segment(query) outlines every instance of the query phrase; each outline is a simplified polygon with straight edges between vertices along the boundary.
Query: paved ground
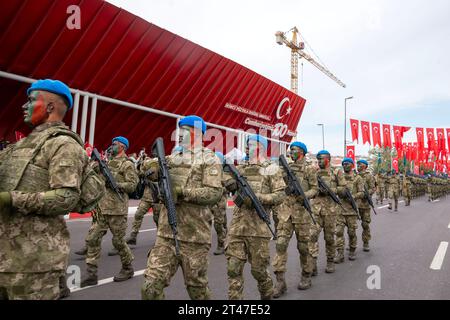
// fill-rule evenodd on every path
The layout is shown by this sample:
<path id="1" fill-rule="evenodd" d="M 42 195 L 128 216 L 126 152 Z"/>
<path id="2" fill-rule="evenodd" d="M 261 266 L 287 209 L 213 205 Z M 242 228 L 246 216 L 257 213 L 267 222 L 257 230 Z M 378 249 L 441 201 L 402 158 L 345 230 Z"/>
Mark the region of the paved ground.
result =
<path id="1" fill-rule="evenodd" d="M 360 247 L 357 252 L 357 260 L 352 262 L 346 259 L 345 263 L 337 265 L 335 274 L 325 274 L 324 242 L 321 238 L 321 255 L 319 261 L 319 275 L 313 278 L 313 287 L 305 292 L 296 289 L 299 278 L 299 262 L 295 241 L 290 242 L 287 278 L 288 284 L 288 292 L 282 299 L 450 299 L 450 258 L 445 256 L 448 243 L 450 239 L 450 198 L 429 203 L 424 197 L 413 201 L 411 207 L 405 207 L 402 201 L 398 213 L 390 211 L 384 206 L 379 206 L 378 215 L 372 215 L 372 234 L 371 251 L 365 254 Z M 135 257 L 134 266 L 137 273 L 134 278 L 122 283 L 113 283 L 112 278 L 120 269 L 120 261 L 118 256 L 110 257 L 106 253 L 112 248 L 111 237 L 109 233 L 104 238 L 98 279 L 105 279 L 104 284 L 79 290 L 75 288 L 69 298 L 74 300 L 83 299 L 91 300 L 102 299 L 140 299 L 140 287 L 143 281 L 142 273 L 146 266 L 147 252 L 155 243 L 156 229 L 151 217 L 146 215 L 137 244 L 132 250 Z M 210 255 L 209 274 L 209 282 L 213 299 L 227 299 L 227 291 L 226 260 L 224 256 L 214 256 L 212 252 L 216 246 L 212 246 Z M 72 252 L 81 247 L 90 224 L 90 219 L 70 220 L 68 224 L 71 235 L 71 247 L 70 264 L 80 266 L 83 275 L 85 269 L 84 260 Z M 180 269 L 165 292 L 167 299 L 188 299 L 184 284 Z M 256 283 L 250 273 L 249 266 L 245 265 L 245 288 L 244 293 L 246 299 L 259 299 Z M 380 289 L 369 289 L 367 283 L 377 285 L 375 278 L 379 271 Z M 359 245 L 362 246 L 360 238 L 362 228 L 358 229 Z M 271 253 L 274 254 L 274 241 L 271 245 Z M 213 244 L 217 240 L 213 231 Z M 231 213 L 227 213 L 230 222 Z M 129 205 L 136 205 L 135 201 Z"/>

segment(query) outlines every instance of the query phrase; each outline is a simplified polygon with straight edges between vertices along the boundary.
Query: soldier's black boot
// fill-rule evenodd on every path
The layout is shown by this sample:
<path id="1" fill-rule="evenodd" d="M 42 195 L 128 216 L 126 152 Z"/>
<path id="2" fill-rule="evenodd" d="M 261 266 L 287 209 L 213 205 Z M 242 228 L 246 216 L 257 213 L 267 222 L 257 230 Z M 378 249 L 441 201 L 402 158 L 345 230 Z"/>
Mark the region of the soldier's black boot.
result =
<path id="1" fill-rule="evenodd" d="M 364 252 L 369 252 L 370 250 L 369 244 L 368 242 L 364 242 L 363 249 Z"/>
<path id="2" fill-rule="evenodd" d="M 352 261 L 356 260 L 356 255 L 355 250 L 356 249 L 352 248 L 349 253 L 348 259 Z"/>
<path id="3" fill-rule="evenodd" d="M 119 274 L 114 277 L 113 280 L 116 282 L 126 281 L 134 276 L 134 270 L 131 264 L 127 265 L 124 265 L 120 271 Z"/>
<path id="4" fill-rule="evenodd" d="M 93 265 L 87 264 L 87 277 L 82 280 L 80 286 L 81 288 L 98 284 L 97 268 L 98 267 Z"/>
<path id="5" fill-rule="evenodd" d="M 325 272 L 328 273 L 334 273 L 335 271 L 335 267 L 334 262 L 330 260 L 331 261 L 327 261 L 327 264 Z"/>
<path id="6" fill-rule="evenodd" d="M 87 247 L 86 245 L 79 250 L 74 252 L 74 253 L 78 255 L 85 256 L 87 253 Z"/>
<path id="7" fill-rule="evenodd" d="M 398 202 L 395 202 L 395 207 L 394 211 L 397 212 L 398 210 Z"/>
<path id="8" fill-rule="evenodd" d="M 283 295 L 286 291 L 287 290 L 287 286 L 285 280 L 285 273 L 283 272 L 275 272 L 277 282 L 274 289 L 273 298 L 278 298 Z"/>
<path id="9" fill-rule="evenodd" d="M 389 210 L 392 210 L 392 204 L 393 203 L 389 202 L 388 207 Z"/>
<path id="10" fill-rule="evenodd" d="M 344 254 L 343 249 L 339 249 L 341 250 L 338 250 L 335 258 L 334 259 L 334 263 L 339 264 L 339 263 L 343 263 L 344 261 Z"/>
<path id="11" fill-rule="evenodd" d="M 129 245 L 136 245 L 137 241 L 137 233 L 133 232 L 129 235 L 130 236 L 126 238 L 126 243 Z"/>
<path id="12" fill-rule="evenodd" d="M 312 285 L 311 276 L 309 275 L 302 274 L 301 280 L 300 281 L 297 287 L 299 291 L 300 290 L 305 290 L 309 289 Z"/>
<path id="13" fill-rule="evenodd" d="M 222 243 L 218 243 L 216 250 L 212 253 L 215 255 L 220 255 L 224 254 L 224 247 Z"/>
<path id="14" fill-rule="evenodd" d="M 64 275 L 59 278 L 59 283 L 60 293 L 58 299 L 63 299 L 70 296 L 70 290 L 67 286 L 66 282 L 66 278 L 65 275 Z"/>

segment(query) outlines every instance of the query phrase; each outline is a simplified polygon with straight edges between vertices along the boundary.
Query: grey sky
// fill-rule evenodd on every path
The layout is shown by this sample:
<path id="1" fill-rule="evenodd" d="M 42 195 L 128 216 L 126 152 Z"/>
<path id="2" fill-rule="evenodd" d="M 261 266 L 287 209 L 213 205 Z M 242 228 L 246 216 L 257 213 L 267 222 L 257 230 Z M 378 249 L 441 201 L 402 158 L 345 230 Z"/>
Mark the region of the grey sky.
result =
<path id="1" fill-rule="evenodd" d="M 304 60 L 303 79 L 299 79 L 299 94 L 308 100 L 298 128 L 299 138 L 307 144 L 313 152 L 322 148 L 321 130 L 316 123 L 325 123 L 325 147 L 333 154 L 343 154 L 344 97 L 355 96 L 354 100 L 348 102 L 348 116 L 363 120 L 402 125 L 432 127 L 449 127 L 450 105 L 450 0 L 390 0 L 341 0 L 292 1 L 288 0 L 148 0 L 108 0 L 112 3 L 164 28 L 229 58 L 288 88 L 290 87 L 290 50 L 276 44 L 274 33 L 279 30 L 286 31 L 296 25 L 314 51 L 332 72 L 348 86 L 345 90 Z M 357 145 L 356 154 L 367 153 L 368 147 Z M 407 141 L 415 140 L 415 134 L 412 129 L 406 136 Z M 348 140 L 351 135 L 347 126 Z"/>

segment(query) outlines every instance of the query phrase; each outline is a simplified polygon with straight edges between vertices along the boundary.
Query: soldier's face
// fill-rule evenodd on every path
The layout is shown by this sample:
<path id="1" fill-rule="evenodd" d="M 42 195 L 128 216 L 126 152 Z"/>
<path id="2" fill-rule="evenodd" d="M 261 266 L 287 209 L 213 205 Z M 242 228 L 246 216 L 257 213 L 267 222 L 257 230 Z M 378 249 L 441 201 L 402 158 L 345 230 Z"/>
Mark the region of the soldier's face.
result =
<path id="1" fill-rule="evenodd" d="M 202 133 L 200 129 L 194 128 L 187 126 L 181 126 L 179 132 L 179 145 L 185 148 L 186 149 L 191 149 L 193 145 L 194 146 L 196 145 L 200 145 L 202 141 Z"/>
<path id="2" fill-rule="evenodd" d="M 365 164 L 361 163 L 359 163 L 357 167 L 358 172 L 364 172 L 366 170 L 367 166 Z"/>
<path id="3" fill-rule="evenodd" d="M 349 173 L 353 168 L 353 164 L 350 162 L 344 162 L 342 166 L 343 166 L 344 172 Z"/>
<path id="4" fill-rule="evenodd" d="M 297 147 L 292 147 L 290 153 L 292 160 L 297 161 L 297 160 L 301 160 L 305 157 L 304 156 L 303 150 Z"/>
<path id="5" fill-rule="evenodd" d="M 320 169 L 325 169 L 329 167 L 330 163 L 330 157 L 327 155 L 320 155 L 318 158 L 318 164 Z"/>
<path id="6" fill-rule="evenodd" d="M 31 127 L 35 127 L 45 122 L 48 117 L 47 107 L 47 103 L 44 95 L 41 91 L 35 90 L 37 91 L 32 91 L 28 97 L 28 101 L 22 106 L 24 117 L 24 122 Z"/>

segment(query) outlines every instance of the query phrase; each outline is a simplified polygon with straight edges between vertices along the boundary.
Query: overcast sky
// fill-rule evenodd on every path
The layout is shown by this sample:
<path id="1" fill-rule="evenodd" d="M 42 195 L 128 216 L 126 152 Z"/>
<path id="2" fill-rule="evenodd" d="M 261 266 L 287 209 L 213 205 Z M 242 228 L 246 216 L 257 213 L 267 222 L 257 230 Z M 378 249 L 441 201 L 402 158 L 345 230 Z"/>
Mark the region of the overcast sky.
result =
<path id="1" fill-rule="evenodd" d="M 347 116 L 362 120 L 416 127 L 450 127 L 450 1 L 446 0 L 378 0 L 318 0 L 312 1 L 298 0 L 129 0 L 108 0 L 112 3 L 166 29 L 235 61 L 290 89 L 290 50 L 275 43 L 274 33 L 279 30 L 286 31 L 296 25 L 317 55 L 334 74 L 348 86 L 344 89 L 307 62 L 303 61 L 303 78 L 299 78 L 299 94 L 308 101 L 298 127 L 299 139 L 307 144 L 311 151 L 316 152 L 322 148 L 321 130 L 317 123 L 325 123 L 325 147 L 333 154 L 343 154 L 344 126 L 344 97 L 355 96 L 347 105 Z M 356 154 L 365 154 L 368 146 L 356 145 Z M 405 135 L 406 141 L 415 141 L 415 129 Z M 349 125 L 347 120 L 348 141 L 350 137 Z"/>

